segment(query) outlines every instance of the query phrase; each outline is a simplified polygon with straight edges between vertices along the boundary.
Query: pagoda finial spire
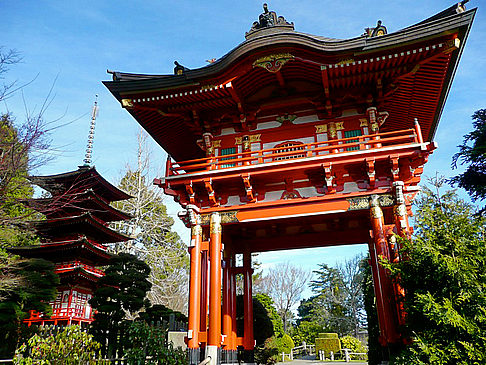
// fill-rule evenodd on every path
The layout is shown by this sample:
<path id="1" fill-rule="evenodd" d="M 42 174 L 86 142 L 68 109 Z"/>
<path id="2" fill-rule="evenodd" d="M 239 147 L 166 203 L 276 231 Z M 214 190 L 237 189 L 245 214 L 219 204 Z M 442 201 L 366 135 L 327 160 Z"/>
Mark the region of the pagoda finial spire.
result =
<path id="1" fill-rule="evenodd" d="M 94 139 L 95 128 L 96 118 L 98 114 L 98 104 L 97 100 L 98 98 L 98 94 L 96 94 L 95 99 L 94 106 L 93 106 L 89 132 L 87 145 L 85 157 L 84 161 L 85 165 L 90 165 L 92 161 L 91 156 L 92 158 L 92 154 Z"/>

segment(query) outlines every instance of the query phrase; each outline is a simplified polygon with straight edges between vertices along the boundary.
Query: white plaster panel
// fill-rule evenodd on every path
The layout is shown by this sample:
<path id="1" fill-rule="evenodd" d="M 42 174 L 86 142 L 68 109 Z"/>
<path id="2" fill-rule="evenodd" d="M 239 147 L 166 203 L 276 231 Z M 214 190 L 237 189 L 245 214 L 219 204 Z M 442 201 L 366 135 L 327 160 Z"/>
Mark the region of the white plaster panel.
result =
<path id="1" fill-rule="evenodd" d="M 272 122 L 268 122 L 258 123 L 257 126 L 256 130 L 261 130 L 275 128 L 280 127 L 281 124 L 279 122 L 275 121 L 270 121 Z"/>
<path id="2" fill-rule="evenodd" d="M 280 200 L 281 197 L 284 191 L 285 190 L 280 190 L 276 191 L 266 192 L 264 201 L 273 201 Z"/>
<path id="3" fill-rule="evenodd" d="M 367 189 L 359 189 L 359 188 L 356 182 L 347 182 L 343 184 L 343 191 L 340 193 L 350 193 L 354 192 L 363 191 Z"/>
<path id="4" fill-rule="evenodd" d="M 302 197 L 304 198 L 309 197 L 318 196 L 323 195 L 317 193 L 315 188 L 313 187 L 306 187 L 304 188 L 298 188 L 294 189 L 297 190 L 301 196 Z"/>
<path id="5" fill-rule="evenodd" d="M 231 195 L 233 196 L 228 196 L 228 198 L 227 202 L 225 206 L 241 205 L 240 197 L 236 195 L 237 196 Z"/>
<path id="6" fill-rule="evenodd" d="M 236 133 L 234 128 L 230 127 L 226 128 L 222 128 L 221 131 L 220 136 L 227 135 L 235 134 Z"/>
<path id="7" fill-rule="evenodd" d="M 348 109 L 343 111 L 342 113 L 342 117 L 347 117 L 357 115 L 359 114 L 356 109 L 352 108 L 354 109 Z"/>
<path id="8" fill-rule="evenodd" d="M 297 125 L 298 124 L 302 124 L 314 122 L 318 120 L 319 120 L 317 116 L 318 115 L 308 115 L 310 116 L 305 116 L 296 118 L 292 123 Z"/>

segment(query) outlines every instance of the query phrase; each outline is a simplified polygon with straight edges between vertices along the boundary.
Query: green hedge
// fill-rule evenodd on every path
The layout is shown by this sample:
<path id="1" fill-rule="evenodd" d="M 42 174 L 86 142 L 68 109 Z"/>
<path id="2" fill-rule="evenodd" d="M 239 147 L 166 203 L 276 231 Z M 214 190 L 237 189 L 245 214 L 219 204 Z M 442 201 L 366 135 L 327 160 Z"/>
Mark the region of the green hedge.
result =
<path id="1" fill-rule="evenodd" d="M 326 355 L 330 354 L 331 350 L 335 354 L 340 352 L 341 348 L 341 344 L 337 333 L 320 333 L 318 338 L 316 338 L 316 353 L 322 349 Z"/>

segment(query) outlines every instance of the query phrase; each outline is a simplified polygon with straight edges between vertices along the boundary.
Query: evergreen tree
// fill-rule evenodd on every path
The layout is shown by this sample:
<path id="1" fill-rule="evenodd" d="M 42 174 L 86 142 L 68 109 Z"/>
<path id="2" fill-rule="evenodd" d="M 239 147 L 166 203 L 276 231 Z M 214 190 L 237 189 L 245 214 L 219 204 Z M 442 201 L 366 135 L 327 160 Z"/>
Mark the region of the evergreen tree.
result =
<path id="1" fill-rule="evenodd" d="M 151 287 L 151 285 L 148 279 L 150 272 L 150 267 L 144 262 L 133 255 L 125 253 L 121 253 L 112 257 L 109 264 L 105 270 L 105 276 L 99 279 L 98 284 L 98 288 L 94 293 L 90 303 L 96 311 L 94 316 L 95 320 L 91 326 L 91 330 L 96 340 L 102 344 L 102 352 L 105 353 L 107 349 L 109 355 L 113 354 L 115 344 L 117 343 L 117 334 L 123 322 L 126 317 L 134 317 L 145 306 L 150 306 L 146 296 Z M 108 341 L 108 346 L 106 346 L 106 338 Z"/>
<path id="2" fill-rule="evenodd" d="M 472 117 L 474 130 L 464 136 L 463 144 L 459 146 L 459 152 L 453 156 L 453 167 L 457 167 L 457 162 L 468 165 L 465 172 L 451 179 L 451 182 L 464 189 L 470 194 L 472 198 L 482 200 L 486 198 L 486 109 L 480 109 L 474 113 Z"/>
<path id="3" fill-rule="evenodd" d="M 417 201 L 415 236 L 413 242 L 403 241 L 403 255 L 408 258 L 396 264 L 386 264 L 394 275 L 399 276 L 403 287 L 406 291 L 405 308 L 407 315 L 407 333 L 413 340 L 413 344 L 405 349 L 394 361 L 398 364 L 486 364 L 486 271 L 486 219 L 477 215 L 474 207 L 459 198 L 454 191 L 440 192 L 444 179 L 436 178 L 433 182 L 435 190 L 424 188 L 423 193 Z"/>
<path id="4" fill-rule="evenodd" d="M 115 228 L 134 238 L 131 242 L 119 244 L 116 248 L 116 252 L 130 252 L 146 262 L 151 268 L 149 280 L 152 284 L 152 289 L 149 295 L 152 304 L 162 304 L 176 311 L 186 313 L 189 263 L 187 248 L 177 233 L 171 230 L 174 220 L 167 214 L 167 210 L 163 202 L 163 190 L 158 187 L 154 187 L 150 178 L 150 160 L 145 135 L 141 133 L 139 137 L 139 146 L 137 156 L 137 166 L 134 170 L 129 166 L 118 187 L 134 197 L 131 199 L 115 203 L 116 207 L 132 215 L 133 219 L 127 222 L 122 222 L 115 224 Z"/>
<path id="5" fill-rule="evenodd" d="M 15 285 L 0 291 L 1 300 L 0 303 L 0 358 L 6 358 L 12 356 L 16 347 L 20 332 L 20 325 L 23 319 L 29 316 L 29 311 L 34 310 L 49 315 L 52 311 L 49 301 L 54 300 L 57 294 L 56 287 L 59 283 L 59 278 L 54 272 L 54 264 L 50 262 L 40 259 L 32 259 L 30 260 L 17 260 L 6 266 L 0 266 L 0 277 L 13 277 L 17 279 Z"/>

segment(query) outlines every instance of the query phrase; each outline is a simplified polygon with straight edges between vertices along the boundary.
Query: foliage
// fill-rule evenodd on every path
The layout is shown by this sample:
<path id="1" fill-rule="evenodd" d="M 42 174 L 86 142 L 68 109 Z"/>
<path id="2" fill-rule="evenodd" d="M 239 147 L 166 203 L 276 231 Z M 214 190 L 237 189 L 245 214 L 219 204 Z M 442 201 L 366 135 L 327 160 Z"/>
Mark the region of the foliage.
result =
<path id="1" fill-rule="evenodd" d="M 351 350 L 351 352 L 358 353 L 365 353 L 367 352 L 361 341 L 355 337 L 351 336 L 345 336 L 341 338 L 340 337 L 341 344 L 341 348 L 345 348 Z M 350 355 L 353 357 L 354 356 L 359 357 L 355 355 Z"/>
<path id="2" fill-rule="evenodd" d="M 406 291 L 405 304 L 408 335 L 413 338 L 413 344 L 405 349 L 395 360 L 395 364 L 486 364 L 486 271 L 486 219 L 477 215 L 473 207 L 458 197 L 454 191 L 448 191 L 442 194 L 440 190 L 444 180 L 436 177 L 432 182 L 436 190 L 425 188 L 417 203 L 416 234 L 413 242 L 403 241 L 403 254 L 408 258 L 399 263 L 386 265 L 395 276 L 400 276 L 402 284 Z"/>
<path id="3" fill-rule="evenodd" d="M 3 299 L 0 303 L 0 357 L 7 357 L 12 355 L 15 350 L 19 336 L 19 329 L 21 321 L 28 316 L 30 310 L 35 310 L 48 315 L 52 312 L 52 308 L 48 303 L 56 297 L 56 287 L 59 283 L 59 278 L 54 272 L 54 264 L 50 262 L 40 259 L 25 260 L 16 261 L 5 267 L 0 267 L 2 277 L 9 277 L 19 279 L 12 286 L 1 292 Z"/>
<path id="4" fill-rule="evenodd" d="M 335 354 L 339 353 L 341 349 L 341 344 L 338 337 L 338 333 L 321 333 L 317 339 L 316 337 L 315 344 L 316 353 L 322 350 L 326 356 L 332 351 Z"/>
<path id="5" fill-rule="evenodd" d="M 170 230 L 175 221 L 167 214 L 167 210 L 163 202 L 163 190 L 153 186 L 150 176 L 150 154 L 146 141 L 147 136 L 141 132 L 138 137 L 137 165 L 134 169 L 129 165 L 118 187 L 134 197 L 130 199 L 114 203 L 115 207 L 130 214 L 134 217 L 130 221 L 116 223 L 115 228 L 128 235 L 136 238 L 129 242 L 118 245 L 114 248 L 116 252 L 128 252 L 134 254 L 148 264 L 151 269 L 149 280 L 152 284 L 152 288 L 149 294 L 149 298 L 153 304 L 161 304 L 176 311 L 185 313 L 187 304 L 189 260 L 186 246 L 177 233 Z"/>
<path id="6" fill-rule="evenodd" d="M 277 337 L 275 340 L 277 346 L 278 352 L 278 353 L 282 353 L 283 352 L 288 354 L 295 346 L 295 345 L 292 339 L 288 334 L 285 334 L 281 337 Z"/>
<path id="7" fill-rule="evenodd" d="M 364 306 L 367 315 L 368 345 L 368 365 L 376 365 L 380 364 L 383 357 L 383 348 L 379 342 L 379 336 L 380 336 L 378 319 L 372 275 L 371 266 L 369 262 L 369 254 L 368 257 L 362 260 L 362 265 L 364 272 L 362 282 L 362 288 L 364 299 Z"/>
<path id="8" fill-rule="evenodd" d="M 314 271 L 315 279 L 311 281 L 310 285 L 315 295 L 312 297 L 302 301 L 298 309 L 300 321 L 314 322 L 322 327 L 327 331 L 333 331 L 337 332 L 341 335 L 350 334 L 356 334 L 359 328 L 363 326 L 364 315 L 363 302 L 363 297 L 361 289 L 361 283 L 363 271 L 360 265 L 361 255 L 356 257 L 335 268 L 331 267 L 326 264 L 319 264 L 319 270 Z"/>
<path id="9" fill-rule="evenodd" d="M 122 322 L 126 315 L 134 316 L 145 305 L 150 305 L 145 296 L 150 289 L 151 285 L 147 279 L 150 273 L 150 269 L 147 264 L 133 255 L 125 253 L 121 253 L 112 257 L 109 264 L 105 270 L 105 276 L 101 278 L 98 282 L 99 287 L 94 293 L 90 303 L 96 311 L 94 316 L 95 320 L 91 327 L 91 331 L 95 337 L 102 345 L 102 350 L 104 355 L 107 349 L 109 354 L 113 351 L 112 344 L 116 342 L 116 337 Z M 108 349 L 105 341 L 108 340 Z"/>
<path id="10" fill-rule="evenodd" d="M 464 164 L 468 165 L 464 173 L 458 175 L 451 179 L 452 183 L 464 189 L 470 194 L 473 199 L 478 199 L 482 200 L 486 198 L 486 109 L 480 109 L 472 115 L 474 130 L 464 136 L 463 144 L 459 146 L 459 152 L 454 155 L 453 160 L 453 167 L 457 166 L 459 160 L 462 166 Z"/>
<path id="11" fill-rule="evenodd" d="M 254 337 L 257 346 L 263 345 L 266 339 L 270 337 L 274 334 L 274 330 L 271 318 L 269 317 L 269 313 L 263 303 L 261 303 L 258 297 L 253 297 L 253 327 Z M 238 336 L 242 336 L 244 332 L 244 297 L 240 294 L 237 298 L 236 318 L 237 324 L 237 332 Z"/>
<path id="12" fill-rule="evenodd" d="M 292 337 L 295 343 L 300 344 L 304 342 L 307 344 L 313 344 L 319 333 L 324 331 L 324 329 L 321 325 L 314 321 L 301 321 L 298 325 L 294 330 Z"/>
<path id="13" fill-rule="evenodd" d="M 30 365 L 33 364 L 57 364 L 61 365 L 88 364 L 98 364 L 102 362 L 94 359 L 99 356 L 100 344 L 94 341 L 92 336 L 84 331 L 77 325 L 66 327 L 63 331 L 54 336 L 50 336 L 42 337 L 37 334 L 30 338 L 27 344 L 22 344 L 16 352 L 14 360 L 14 364 Z"/>
<path id="14" fill-rule="evenodd" d="M 174 349 L 171 343 L 167 343 L 166 338 L 166 330 L 161 327 L 155 327 L 150 325 L 143 321 L 128 322 L 124 335 L 128 345 L 125 349 L 124 356 L 130 364 L 139 364 L 137 363 L 152 364 L 177 365 L 187 363 L 186 352 L 180 348 Z M 151 360 L 146 360 L 146 357 L 151 357 Z"/>
<path id="15" fill-rule="evenodd" d="M 176 321 L 180 321 L 187 322 L 187 317 L 182 313 L 173 310 L 161 304 L 156 304 L 144 310 L 146 311 L 139 313 L 140 320 L 141 318 L 147 323 L 156 323 L 170 320 L 170 315 L 173 314 Z"/>
<path id="16" fill-rule="evenodd" d="M 266 340 L 265 341 L 263 346 L 259 346 L 255 347 L 255 352 L 254 354 L 256 363 L 266 365 L 270 365 L 278 363 L 278 349 L 275 343 L 275 337 L 271 337 Z"/>
<path id="17" fill-rule="evenodd" d="M 283 328 L 283 324 L 282 320 L 277 311 L 274 305 L 274 303 L 270 296 L 266 294 L 258 293 L 260 294 L 255 294 L 254 298 L 265 308 L 268 316 L 272 323 L 274 333 L 277 337 L 281 337 L 284 333 Z"/>

